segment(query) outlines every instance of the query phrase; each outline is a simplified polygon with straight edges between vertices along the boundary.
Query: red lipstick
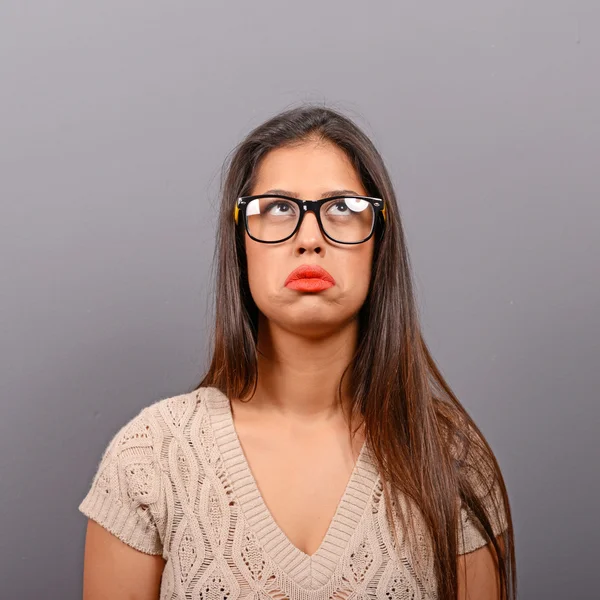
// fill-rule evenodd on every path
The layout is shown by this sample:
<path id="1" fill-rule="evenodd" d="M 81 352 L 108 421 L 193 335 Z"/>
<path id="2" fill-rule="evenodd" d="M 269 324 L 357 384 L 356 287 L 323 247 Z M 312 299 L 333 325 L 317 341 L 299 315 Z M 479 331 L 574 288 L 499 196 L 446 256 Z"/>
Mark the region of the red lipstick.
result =
<path id="1" fill-rule="evenodd" d="M 289 274 L 285 282 L 285 286 L 298 291 L 315 292 L 321 291 L 335 285 L 335 281 L 331 275 L 324 269 L 316 265 L 302 265 Z"/>

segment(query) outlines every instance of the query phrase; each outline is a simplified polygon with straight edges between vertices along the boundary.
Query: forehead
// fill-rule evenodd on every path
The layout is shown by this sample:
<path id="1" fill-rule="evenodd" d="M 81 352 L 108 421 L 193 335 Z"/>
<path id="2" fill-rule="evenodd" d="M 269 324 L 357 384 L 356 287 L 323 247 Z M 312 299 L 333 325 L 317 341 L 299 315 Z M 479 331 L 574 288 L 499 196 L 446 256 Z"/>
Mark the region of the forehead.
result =
<path id="1" fill-rule="evenodd" d="M 269 151 L 262 159 L 257 169 L 252 194 L 259 194 L 273 188 L 277 188 L 289 190 L 302 197 L 316 197 L 325 192 L 336 189 L 351 189 L 362 195 L 366 194 L 359 176 L 345 152 L 335 144 L 327 141 L 311 141 L 298 145 L 282 147 Z"/>

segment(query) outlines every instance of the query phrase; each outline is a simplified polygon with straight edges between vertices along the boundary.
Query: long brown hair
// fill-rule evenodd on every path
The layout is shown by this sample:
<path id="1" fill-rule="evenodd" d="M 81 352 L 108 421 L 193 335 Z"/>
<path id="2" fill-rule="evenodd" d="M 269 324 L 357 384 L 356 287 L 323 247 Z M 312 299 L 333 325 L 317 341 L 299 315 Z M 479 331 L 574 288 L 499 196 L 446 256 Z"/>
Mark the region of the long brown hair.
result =
<path id="1" fill-rule="evenodd" d="M 369 293 L 358 315 L 359 332 L 356 350 L 341 379 L 349 374 L 352 393 L 352 412 L 357 411 L 364 421 L 366 435 L 382 477 L 386 504 L 407 530 L 416 529 L 403 502 L 393 500 L 402 497 L 414 506 L 427 534 L 429 560 L 433 561 L 438 597 L 442 600 L 456 600 L 458 591 L 457 560 L 462 508 L 493 548 L 498 568 L 502 600 L 516 598 L 516 574 L 513 529 L 507 490 L 497 461 L 485 438 L 444 379 L 423 338 L 414 293 L 409 255 L 394 190 L 382 158 L 370 140 L 354 122 L 336 110 L 318 105 L 301 105 L 276 115 L 251 131 L 229 156 L 224 165 L 215 255 L 216 266 L 215 327 L 211 337 L 212 357 L 208 371 L 196 388 L 213 385 L 230 398 L 243 398 L 256 389 L 258 312 L 248 286 L 243 226 L 236 226 L 232 217 L 236 199 L 252 190 L 260 160 L 271 150 L 316 138 L 332 142 L 345 151 L 360 177 L 368 195 L 383 198 L 388 220 L 378 221 Z M 499 521 L 504 510 L 506 529 L 499 544 L 493 524 Z"/>

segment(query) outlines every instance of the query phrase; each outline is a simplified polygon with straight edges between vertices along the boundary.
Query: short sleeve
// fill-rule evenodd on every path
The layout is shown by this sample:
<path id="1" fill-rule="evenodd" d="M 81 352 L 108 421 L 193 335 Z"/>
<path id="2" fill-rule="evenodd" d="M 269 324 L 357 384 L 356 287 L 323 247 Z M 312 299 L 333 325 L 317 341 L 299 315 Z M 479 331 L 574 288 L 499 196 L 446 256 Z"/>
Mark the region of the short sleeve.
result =
<path id="1" fill-rule="evenodd" d="M 500 482 L 492 461 L 479 445 L 473 445 L 469 451 L 466 459 L 462 464 L 462 468 L 483 506 L 495 536 L 501 535 L 508 527 L 507 515 L 501 491 Z M 460 502 L 460 510 L 458 544 L 458 554 L 463 554 L 471 552 L 489 543 L 476 517 L 469 511 L 464 503 Z"/>
<path id="2" fill-rule="evenodd" d="M 460 521 L 461 531 L 459 534 L 459 554 L 463 554 L 471 552 L 489 543 L 489 541 L 480 531 L 476 518 L 470 515 L 465 507 L 461 505 L 460 512 Z M 486 508 L 486 512 L 491 523 L 494 534 L 496 537 L 505 531 L 508 526 L 506 517 L 506 513 L 503 507 L 502 499 L 497 487 L 489 495 L 483 498 Z"/>
<path id="3" fill-rule="evenodd" d="M 146 408 L 119 430 L 106 447 L 89 489 L 78 508 L 84 515 L 98 523 L 125 543 L 142 552 L 155 555 L 162 554 L 161 537 L 157 521 L 161 496 L 161 472 L 154 453 L 151 426 L 147 417 L 147 409 Z"/>

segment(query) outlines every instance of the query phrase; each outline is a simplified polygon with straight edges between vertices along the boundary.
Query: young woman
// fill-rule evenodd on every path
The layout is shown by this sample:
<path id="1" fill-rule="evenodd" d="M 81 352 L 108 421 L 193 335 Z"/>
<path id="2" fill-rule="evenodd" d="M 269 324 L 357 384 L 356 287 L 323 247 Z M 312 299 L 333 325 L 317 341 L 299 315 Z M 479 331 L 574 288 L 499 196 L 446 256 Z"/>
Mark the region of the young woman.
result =
<path id="1" fill-rule="evenodd" d="M 223 187 L 216 255 L 218 263 L 215 331 L 210 368 L 195 390 L 148 405 L 116 434 L 106 449 L 90 489 L 79 508 L 89 518 L 84 559 L 84 599 L 278 599 L 317 600 L 361 598 L 414 599 L 478 599 L 515 598 L 516 584 L 512 521 L 506 487 L 493 452 L 436 367 L 421 333 L 404 233 L 392 185 L 382 159 L 367 136 L 349 118 L 325 107 L 305 106 L 283 112 L 252 131 L 230 157 Z"/>

